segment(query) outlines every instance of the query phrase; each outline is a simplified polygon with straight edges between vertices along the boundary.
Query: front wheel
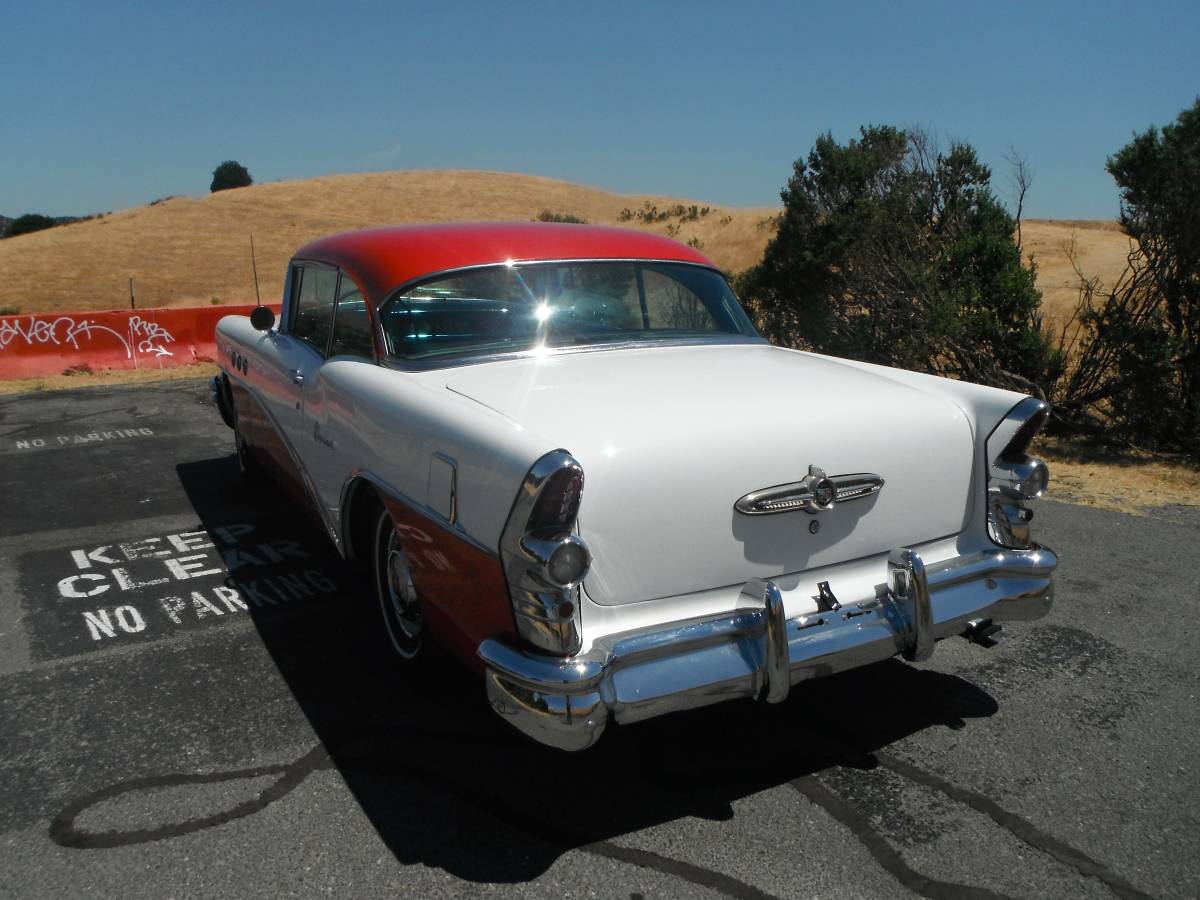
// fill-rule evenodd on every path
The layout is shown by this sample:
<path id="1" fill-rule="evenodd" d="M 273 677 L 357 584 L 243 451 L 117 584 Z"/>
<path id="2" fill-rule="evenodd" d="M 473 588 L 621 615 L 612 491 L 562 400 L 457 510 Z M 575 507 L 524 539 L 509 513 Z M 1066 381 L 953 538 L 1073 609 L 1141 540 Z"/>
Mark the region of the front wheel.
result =
<path id="1" fill-rule="evenodd" d="M 403 663 L 412 664 L 421 656 L 424 643 L 424 625 L 419 601 L 408 558 L 400 544 L 399 537 L 389 511 L 382 509 L 375 527 L 373 567 L 377 597 L 385 631 L 393 651 Z"/>

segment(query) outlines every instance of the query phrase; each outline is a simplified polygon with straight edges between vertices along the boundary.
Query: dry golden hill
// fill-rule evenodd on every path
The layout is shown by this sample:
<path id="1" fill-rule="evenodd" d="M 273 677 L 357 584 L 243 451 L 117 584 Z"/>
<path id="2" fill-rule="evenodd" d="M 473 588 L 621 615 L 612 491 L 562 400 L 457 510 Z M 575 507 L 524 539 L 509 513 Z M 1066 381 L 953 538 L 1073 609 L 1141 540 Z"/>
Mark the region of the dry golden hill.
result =
<path id="1" fill-rule="evenodd" d="M 775 208 L 739 209 L 659 196 L 618 194 L 543 177 L 476 171 L 398 171 L 269 183 L 200 197 L 178 197 L 94 219 L 0 241 L 0 309 L 25 313 L 127 307 L 129 277 L 134 279 L 139 307 L 251 302 L 255 298 L 248 237 L 254 235 L 263 299 L 279 298 L 287 260 L 300 245 L 320 235 L 379 224 L 463 220 L 531 220 L 544 210 L 581 217 L 592 223 L 637 227 L 700 242 L 701 250 L 727 271 L 737 271 L 757 263 L 771 235 Z M 1071 313 L 1077 298 L 1076 280 L 1067 255 L 1071 244 L 1085 273 L 1111 283 L 1122 270 L 1129 243 L 1114 221 L 1028 220 L 1023 225 L 1023 252 L 1035 255 L 1049 320 L 1060 321 Z M 678 216 L 648 224 L 637 219 L 621 222 L 622 209 L 643 210 L 648 203 L 663 211 L 677 205 L 711 207 L 707 216 L 680 223 Z"/>
<path id="2" fill-rule="evenodd" d="M 1089 278 L 1099 278 L 1104 285 L 1112 286 L 1124 269 L 1131 244 L 1118 222 L 1110 220 L 1026 220 L 1022 225 L 1022 252 L 1027 257 L 1032 254 L 1037 264 L 1037 285 L 1043 295 L 1043 307 L 1048 322 L 1063 322 L 1071 316 L 1079 299 L 1079 279 L 1071 263 L 1072 254 L 1084 275 Z"/>
<path id="3" fill-rule="evenodd" d="M 337 176 L 262 184 L 200 197 L 180 197 L 94 219 L 0 241 L 0 309 L 16 307 L 22 313 L 128 307 L 128 278 L 134 278 L 138 307 L 252 302 L 255 297 L 248 238 L 253 233 L 263 299 L 279 298 L 287 262 L 298 247 L 316 237 L 334 232 L 384 224 L 465 220 L 531 220 L 544 210 L 577 216 L 596 224 L 618 224 L 666 233 L 675 229 L 679 241 L 699 240 L 701 250 L 730 272 L 757 262 L 770 235 L 772 209 L 736 209 L 658 196 L 617 194 L 548 178 L 476 171 L 405 171 Z M 647 202 L 663 211 L 677 204 L 711 209 L 696 221 L 618 222 L 622 209 L 642 210 Z"/>

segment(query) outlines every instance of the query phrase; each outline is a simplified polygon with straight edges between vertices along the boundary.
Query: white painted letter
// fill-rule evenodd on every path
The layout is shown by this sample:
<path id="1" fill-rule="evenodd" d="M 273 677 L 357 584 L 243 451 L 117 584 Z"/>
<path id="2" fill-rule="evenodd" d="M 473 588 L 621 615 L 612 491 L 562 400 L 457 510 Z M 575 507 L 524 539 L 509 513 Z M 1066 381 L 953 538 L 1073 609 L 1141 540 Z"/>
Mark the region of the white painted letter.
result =
<path id="1" fill-rule="evenodd" d="M 200 591 L 193 591 L 191 594 L 192 603 L 198 620 L 210 614 L 223 615 L 226 613 L 210 601 Z"/>
<path id="2" fill-rule="evenodd" d="M 136 542 L 126 542 L 118 545 L 120 550 L 128 560 L 150 557 L 156 557 L 160 558 L 169 555 L 171 551 L 164 549 L 155 549 L 154 545 L 162 542 L 161 537 L 152 537 Z"/>
<path id="3" fill-rule="evenodd" d="M 177 559 L 165 559 L 164 562 L 176 579 L 181 580 L 215 574 L 220 574 L 222 570 L 218 568 L 210 568 L 206 569 L 200 568 L 208 561 L 205 554 L 194 554 L 189 556 L 181 557 Z M 206 562 L 195 562 L 202 559 Z"/>
<path id="4" fill-rule="evenodd" d="M 84 612 L 83 616 L 93 640 L 100 641 L 102 636 L 115 637 L 115 632 L 107 611 L 99 609 L 96 613 Z"/>
<path id="5" fill-rule="evenodd" d="M 118 583 L 122 590 L 126 591 L 139 589 L 168 581 L 166 576 L 160 578 L 137 581 L 133 580 L 129 575 L 127 569 L 118 567 L 112 569 L 113 576 Z"/>
<path id="6" fill-rule="evenodd" d="M 186 604 L 182 598 L 173 596 L 163 598 L 159 601 L 164 611 L 171 620 L 176 624 L 181 624 L 182 620 L 179 614 L 184 608 Z"/>
<path id="7" fill-rule="evenodd" d="M 168 540 L 181 554 L 192 550 L 212 548 L 214 546 L 207 538 L 207 533 L 202 531 L 195 531 L 166 536 Z"/>
<path id="8" fill-rule="evenodd" d="M 226 586 L 214 586 L 212 589 L 215 595 L 221 599 L 230 612 L 234 612 L 240 610 L 244 611 L 247 610 L 247 605 L 241 598 L 237 590 Z"/>
<path id="9" fill-rule="evenodd" d="M 76 550 L 71 551 L 72 558 L 79 569 L 85 569 L 90 568 L 93 562 L 101 563 L 109 565 L 115 565 L 119 563 L 119 560 L 110 558 L 105 555 L 105 551 L 112 549 L 110 544 L 90 551 Z"/>
<path id="10" fill-rule="evenodd" d="M 126 605 L 115 608 L 114 612 L 118 625 L 127 633 L 135 633 L 143 631 L 146 626 L 144 619 L 135 607 L 129 605 Z"/>
<path id="11" fill-rule="evenodd" d="M 107 584 L 101 584 L 90 590 L 82 591 L 75 586 L 79 581 L 85 580 L 105 582 L 105 576 L 97 573 L 85 573 L 79 575 L 69 576 L 59 581 L 58 588 L 61 596 L 72 599 L 90 597 L 105 592 L 111 587 Z"/>
<path id="12" fill-rule="evenodd" d="M 243 524 L 235 524 L 222 527 L 214 528 L 213 533 L 217 535 L 224 544 L 237 544 L 239 536 L 252 533 L 254 529 L 253 525 Z"/>

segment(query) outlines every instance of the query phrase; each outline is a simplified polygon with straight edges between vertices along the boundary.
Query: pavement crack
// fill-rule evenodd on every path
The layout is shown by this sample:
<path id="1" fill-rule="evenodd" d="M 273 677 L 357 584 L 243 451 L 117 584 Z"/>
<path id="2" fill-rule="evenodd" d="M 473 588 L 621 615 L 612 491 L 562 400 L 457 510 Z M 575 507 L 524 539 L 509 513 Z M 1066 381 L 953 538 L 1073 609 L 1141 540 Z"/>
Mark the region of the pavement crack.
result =
<path id="1" fill-rule="evenodd" d="M 1151 896 L 1141 891 L 1097 861 L 1062 841 L 1042 831 L 1028 821 L 1006 810 L 988 797 L 957 785 L 905 761 L 886 753 L 875 753 L 881 765 L 912 781 L 933 789 L 991 819 L 997 824 L 1034 849 L 1046 854 L 1084 876 L 1097 879 L 1123 900 L 1148 900 Z"/>
<path id="2" fill-rule="evenodd" d="M 723 873 L 708 869 L 680 860 L 644 850 L 620 846 L 610 841 L 600 841 L 577 848 L 583 852 L 674 876 L 693 884 L 711 889 L 727 896 L 747 900 L 773 900 L 773 896 Z"/>
<path id="3" fill-rule="evenodd" d="M 109 848 L 147 843 L 193 833 L 257 813 L 289 793 L 314 771 L 333 767 L 332 761 L 321 746 L 317 745 L 302 757 L 290 763 L 219 772 L 194 774 L 178 773 L 142 778 L 118 783 L 72 801 L 50 822 L 49 837 L 60 846 L 83 849 Z M 82 813 L 100 803 L 128 793 L 182 785 L 213 784 L 277 774 L 281 777 L 254 798 L 212 815 L 165 825 L 156 828 L 119 831 L 92 832 L 77 826 L 76 821 Z"/>
<path id="4" fill-rule="evenodd" d="M 932 900 L 957 900 L 962 897 L 971 900 L 1013 900 L 1009 896 L 989 889 L 929 878 L 908 865 L 900 854 L 845 801 L 819 782 L 815 776 L 806 776 L 788 783 L 792 788 L 822 809 L 851 832 L 884 870 L 911 891 Z"/>
<path id="5" fill-rule="evenodd" d="M 397 775 L 408 778 L 425 778 L 427 783 L 511 827 L 564 851 L 575 850 L 668 875 L 739 900 L 775 900 L 774 896 L 724 873 L 650 851 L 618 845 L 612 841 L 564 830 L 560 825 L 519 810 L 499 797 L 482 795 L 470 785 L 449 779 L 445 772 L 394 759 L 352 758 L 336 762 L 320 743 L 293 762 L 209 773 L 178 773 L 134 779 L 112 785 L 71 801 L 49 824 L 49 837 L 60 846 L 79 849 L 103 849 L 142 844 L 188 835 L 258 813 L 296 788 L 313 772 L 331 769 L 347 772 Z M 281 777 L 253 798 L 215 814 L 153 828 L 97 832 L 78 827 L 77 821 L 84 812 L 101 803 L 130 793 L 184 785 L 213 784 L 274 775 Z"/>

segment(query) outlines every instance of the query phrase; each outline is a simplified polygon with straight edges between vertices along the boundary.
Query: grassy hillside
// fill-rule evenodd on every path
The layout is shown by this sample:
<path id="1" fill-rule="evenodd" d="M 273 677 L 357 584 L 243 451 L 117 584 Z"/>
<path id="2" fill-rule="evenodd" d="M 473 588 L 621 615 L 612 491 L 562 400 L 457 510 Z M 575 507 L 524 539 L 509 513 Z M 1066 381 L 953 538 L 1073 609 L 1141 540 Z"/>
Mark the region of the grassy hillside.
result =
<path id="1" fill-rule="evenodd" d="M 260 285 L 264 299 L 280 297 L 287 260 L 300 245 L 323 234 L 384 224 L 465 220 L 531 220 L 544 210 L 577 216 L 596 224 L 619 224 L 664 233 L 677 226 L 679 241 L 700 240 L 702 251 L 727 270 L 746 268 L 758 259 L 768 238 L 771 209 L 746 210 L 715 207 L 699 220 L 681 223 L 676 218 L 647 225 L 637 220 L 618 222 L 622 209 L 641 210 L 647 202 L 662 210 L 675 205 L 706 204 L 655 196 L 623 195 L 540 177 L 472 171 L 414 171 L 347 175 L 258 185 L 197 198 L 181 197 L 87 221 L 0 241 L 0 308 L 18 306 L 22 312 L 127 307 L 129 278 L 133 276 L 139 307 L 252 302 L 254 291 L 248 236 L 254 235 Z"/>
<path id="2" fill-rule="evenodd" d="M 636 217 L 622 222 L 622 209 L 641 211 L 649 203 L 661 212 L 677 205 L 705 207 L 704 202 L 646 195 L 622 195 L 547 178 L 476 171 L 408 171 L 335 176 L 266 184 L 199 197 L 180 197 L 0 242 L 0 309 L 18 308 L 22 313 L 127 307 L 129 277 L 134 278 L 139 307 L 248 302 L 255 298 L 249 251 L 249 234 L 254 234 L 263 299 L 279 298 L 287 260 L 301 244 L 326 233 L 383 224 L 461 220 L 531 220 L 543 211 L 577 216 L 597 224 L 614 224 L 673 234 L 681 241 L 699 240 L 702 251 L 729 272 L 743 269 L 758 261 L 771 235 L 772 208 L 738 209 L 713 206 L 703 218 L 681 222 L 678 215 L 648 223 Z M 1073 241 L 1077 258 L 1086 273 L 1110 283 L 1122 269 L 1129 242 L 1114 222 L 1033 221 L 1024 222 L 1023 247 L 1039 261 L 1039 281 L 1051 320 L 1068 315 L 1076 300 L 1075 278 L 1066 254 Z"/>

